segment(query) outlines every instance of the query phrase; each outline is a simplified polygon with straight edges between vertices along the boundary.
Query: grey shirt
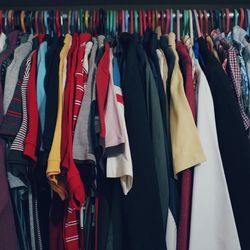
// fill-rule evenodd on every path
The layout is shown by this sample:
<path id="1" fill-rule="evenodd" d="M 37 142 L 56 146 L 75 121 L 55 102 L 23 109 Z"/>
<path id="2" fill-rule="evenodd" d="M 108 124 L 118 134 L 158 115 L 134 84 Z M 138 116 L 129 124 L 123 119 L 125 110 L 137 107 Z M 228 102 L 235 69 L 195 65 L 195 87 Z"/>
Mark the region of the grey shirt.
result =
<path id="1" fill-rule="evenodd" d="M 97 50 L 97 42 L 96 38 L 93 38 L 93 45 L 90 57 L 89 64 L 89 72 L 88 79 L 86 85 L 84 97 L 82 102 L 77 121 L 73 141 L 73 158 L 76 160 L 91 160 L 96 162 L 91 137 L 91 123 L 90 118 L 91 100 L 93 89 L 94 81 L 94 77 L 96 69 L 95 59 Z"/>
<path id="2" fill-rule="evenodd" d="M 20 45 L 20 46 L 15 49 L 14 54 L 14 58 L 10 65 L 8 67 L 6 72 L 5 85 L 3 100 L 4 112 L 5 115 L 7 111 L 13 96 L 18 79 L 19 71 L 21 65 L 23 61 L 30 52 L 31 52 L 32 48 L 32 43 L 33 35 L 30 35 L 28 41 Z"/>

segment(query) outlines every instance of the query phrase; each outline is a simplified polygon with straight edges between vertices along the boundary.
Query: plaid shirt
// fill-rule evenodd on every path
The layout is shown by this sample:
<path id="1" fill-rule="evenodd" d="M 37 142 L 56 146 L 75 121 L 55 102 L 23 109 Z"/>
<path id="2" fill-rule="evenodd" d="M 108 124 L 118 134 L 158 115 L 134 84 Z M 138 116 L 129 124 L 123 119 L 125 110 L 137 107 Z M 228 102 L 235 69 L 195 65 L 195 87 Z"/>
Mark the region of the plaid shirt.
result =
<path id="1" fill-rule="evenodd" d="M 216 45 L 219 50 L 223 49 L 226 57 L 227 63 L 223 65 L 226 68 L 227 72 L 231 79 L 233 84 L 236 95 L 238 102 L 240 111 L 245 129 L 246 129 L 247 131 L 250 126 L 250 121 L 247 115 L 246 115 L 242 99 L 242 83 L 241 85 L 242 79 L 241 70 L 239 64 L 237 56 L 237 52 L 235 48 L 233 46 L 231 42 L 226 39 L 224 34 L 219 32 L 220 31 L 216 30 L 212 32 L 212 36 Z"/>

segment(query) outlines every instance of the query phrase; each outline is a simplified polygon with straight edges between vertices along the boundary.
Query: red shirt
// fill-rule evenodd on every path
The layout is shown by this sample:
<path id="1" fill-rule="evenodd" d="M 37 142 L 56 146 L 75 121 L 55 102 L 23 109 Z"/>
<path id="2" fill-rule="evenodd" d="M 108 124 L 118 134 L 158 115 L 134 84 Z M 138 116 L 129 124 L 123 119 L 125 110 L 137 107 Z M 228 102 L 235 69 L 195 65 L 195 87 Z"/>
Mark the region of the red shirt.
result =
<path id="1" fill-rule="evenodd" d="M 177 242 L 177 250 L 189 250 L 189 242 L 190 224 L 191 212 L 192 196 L 193 174 L 193 169 L 190 168 L 185 170 L 180 173 L 181 189 L 180 213 L 179 220 Z M 184 80 L 186 96 L 192 112 L 195 121 L 196 119 L 196 107 L 195 96 L 194 85 L 192 77 L 192 62 L 187 49 L 186 45 L 182 44 L 183 43 L 178 43 L 176 47 L 178 53 L 180 58 L 180 65 Z"/>
<path id="2" fill-rule="evenodd" d="M 75 96 L 74 100 L 73 125 L 73 130 L 74 132 L 75 128 L 80 109 L 82 101 L 84 94 L 84 84 L 86 83 L 87 79 L 87 73 L 84 68 L 83 66 L 83 62 L 84 58 L 86 45 L 89 40 L 91 39 L 91 35 L 88 33 L 82 33 L 84 34 L 80 34 L 80 42 L 78 52 L 77 64 L 75 74 Z"/>
<path id="3" fill-rule="evenodd" d="M 104 141 L 106 133 L 105 120 L 104 112 L 106 103 L 106 99 L 108 90 L 110 74 L 109 76 L 109 68 L 110 58 L 109 54 L 110 48 L 108 43 L 105 43 L 105 51 L 98 65 L 96 73 L 96 81 L 97 97 L 98 109 L 100 121 L 100 136 Z"/>
<path id="4" fill-rule="evenodd" d="M 37 157 L 36 150 L 37 146 L 38 130 L 38 126 L 39 118 L 37 102 L 36 85 L 37 62 L 37 51 L 35 51 L 32 56 L 32 62 L 28 84 L 27 99 L 28 124 L 28 129 L 26 137 L 24 144 L 24 155 L 25 155 L 31 158 L 32 160 L 37 161 Z"/>

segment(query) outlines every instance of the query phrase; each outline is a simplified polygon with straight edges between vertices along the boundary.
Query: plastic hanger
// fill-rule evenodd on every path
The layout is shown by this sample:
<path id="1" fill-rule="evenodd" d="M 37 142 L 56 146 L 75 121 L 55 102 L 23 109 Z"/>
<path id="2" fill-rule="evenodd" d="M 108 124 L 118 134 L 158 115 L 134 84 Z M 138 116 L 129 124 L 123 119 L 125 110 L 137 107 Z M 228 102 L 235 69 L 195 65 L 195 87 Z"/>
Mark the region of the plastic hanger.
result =
<path id="1" fill-rule="evenodd" d="M 8 11 L 5 11 L 4 18 L 4 29 L 7 34 L 8 31 Z"/>
<path id="2" fill-rule="evenodd" d="M 112 34 L 113 30 L 113 12 L 111 9 L 109 12 L 109 34 Z"/>
<path id="3" fill-rule="evenodd" d="M 160 15 L 161 25 L 161 29 L 163 33 L 165 31 L 164 27 L 165 29 L 164 24 L 165 19 L 164 16 L 164 11 L 162 10 Z"/>
<path id="4" fill-rule="evenodd" d="M 69 10 L 68 15 L 68 28 L 67 26 L 68 30 L 67 32 L 70 34 L 71 30 L 70 31 L 71 23 L 71 10 Z"/>
<path id="5" fill-rule="evenodd" d="M 35 21 L 34 19 L 35 27 L 35 34 L 37 34 L 38 36 L 39 30 L 38 21 L 39 17 L 39 13 L 38 9 L 35 13 Z M 31 26 L 32 28 L 33 20 L 33 12 L 31 12 L 31 18 L 30 23 L 31 21 Z"/>
<path id="6" fill-rule="evenodd" d="M 194 13 L 195 25 L 198 38 L 202 37 L 202 34 L 200 30 L 200 25 L 198 19 L 198 14 L 195 8 L 193 11 Z"/>
<path id="7" fill-rule="evenodd" d="M 125 14 L 124 12 L 125 16 L 125 32 L 128 32 L 129 30 L 129 22 L 128 21 L 129 17 L 128 10 L 125 10 Z"/>
<path id="8" fill-rule="evenodd" d="M 170 12 L 170 25 L 169 32 L 173 32 L 173 9 L 171 9 Z"/>
<path id="9" fill-rule="evenodd" d="M 72 32 L 69 32 L 73 35 L 75 31 L 75 12 L 73 9 L 71 12 L 71 20 L 70 31 Z"/>
<path id="10" fill-rule="evenodd" d="M 143 23 L 143 32 L 145 32 L 147 28 L 146 15 L 146 11 L 144 10 L 142 11 Z"/>
<path id="11" fill-rule="evenodd" d="M 241 8 L 239 10 L 240 16 L 240 20 L 239 25 L 242 29 L 243 28 L 245 15 L 244 10 L 245 9 Z"/>
<path id="12" fill-rule="evenodd" d="M 155 13 L 152 9 L 151 13 L 152 21 L 152 30 L 155 30 Z"/>
<path id="13" fill-rule="evenodd" d="M 60 13 L 60 21 L 61 33 L 64 37 L 65 34 L 64 25 L 64 12 L 62 11 L 58 12 Z"/>
<path id="14" fill-rule="evenodd" d="M 83 32 L 83 20 L 82 22 L 83 16 L 83 11 L 84 10 L 80 9 L 78 11 L 78 29 L 79 33 Z"/>
<path id="15" fill-rule="evenodd" d="M 225 11 L 225 17 L 226 21 L 225 30 L 226 33 L 229 33 L 230 29 L 230 16 L 229 15 L 230 13 L 228 8 L 226 8 Z"/>
<path id="16" fill-rule="evenodd" d="M 142 10 L 140 10 L 139 13 L 139 33 L 141 37 L 143 34 L 143 17 Z"/>
<path id="17" fill-rule="evenodd" d="M 181 10 L 177 9 L 176 14 L 176 24 L 177 28 L 176 26 L 177 32 L 177 41 L 180 41 L 180 11 Z"/>
<path id="18" fill-rule="evenodd" d="M 247 31 L 250 36 L 250 9 L 247 9 L 247 15 L 248 19 L 247 17 L 248 20 Z"/>
<path id="19" fill-rule="evenodd" d="M 56 10 L 55 13 L 55 19 L 57 34 L 59 38 L 61 36 L 61 32 L 60 17 L 59 10 Z"/>
<path id="20" fill-rule="evenodd" d="M 54 12 L 52 9 L 49 14 L 49 28 L 51 33 L 51 37 L 54 37 L 55 31 L 55 22 L 54 18 L 55 20 Z"/>
<path id="21" fill-rule="evenodd" d="M 184 10 L 183 13 L 183 36 L 187 35 L 188 34 L 189 22 L 189 12 L 188 10 Z"/>
<path id="22" fill-rule="evenodd" d="M 4 11 L 0 10 L 0 33 L 4 32 L 3 31 L 3 12 Z"/>
<path id="23" fill-rule="evenodd" d="M 138 21 L 139 23 L 138 14 L 137 10 L 134 10 L 134 29 L 135 33 L 138 33 L 139 30 L 138 25 L 139 27 Z"/>
<path id="24" fill-rule="evenodd" d="M 239 13 L 237 9 L 234 9 L 235 25 L 235 26 L 238 25 L 239 21 L 238 23 L 239 19 L 238 21 L 239 17 Z"/>
<path id="25" fill-rule="evenodd" d="M 207 37 L 208 33 L 208 14 L 206 10 L 203 11 L 204 19 L 204 33 Z"/>
<path id="26" fill-rule="evenodd" d="M 117 28 L 117 24 L 116 26 L 117 22 L 117 14 L 115 9 L 113 12 L 113 34 L 116 34 Z"/>
<path id="27" fill-rule="evenodd" d="M 78 19 L 78 12 L 79 11 L 75 10 L 74 15 L 74 20 L 75 32 L 79 32 L 79 27 L 78 22 L 79 24 Z"/>
<path id="28" fill-rule="evenodd" d="M 199 21 L 200 31 L 203 36 L 204 31 L 203 26 L 204 28 L 203 19 L 204 19 L 203 16 L 204 18 L 202 11 L 203 10 L 199 10 L 198 14 L 199 16 Z"/>
<path id="29" fill-rule="evenodd" d="M 23 32 L 26 33 L 25 20 L 25 12 L 23 9 L 20 14 L 21 26 Z"/>
<path id="30" fill-rule="evenodd" d="M 134 15 L 132 9 L 130 12 L 130 17 L 129 15 L 130 19 L 130 33 L 133 34 L 134 32 Z"/>
<path id="31" fill-rule="evenodd" d="M 12 27 L 12 10 L 9 10 L 8 13 L 8 31 L 11 31 Z"/>
<path id="32" fill-rule="evenodd" d="M 148 15 L 147 17 L 148 21 L 148 27 L 149 29 L 152 28 L 152 21 L 151 10 L 148 10 L 147 16 Z"/>
<path id="33" fill-rule="evenodd" d="M 193 14 L 192 10 L 189 10 L 189 22 L 190 26 L 189 24 L 190 33 L 190 37 L 192 46 L 194 45 L 194 37 L 193 26 L 194 28 L 193 21 Z M 198 14 L 197 16 L 197 21 L 198 19 Z"/>
<path id="34" fill-rule="evenodd" d="M 85 26 L 86 32 L 88 30 L 89 26 L 89 11 L 87 10 L 85 10 L 84 18 L 85 22 Z"/>
<path id="35" fill-rule="evenodd" d="M 48 19 L 48 11 L 44 11 L 44 21 L 42 22 L 43 26 L 42 24 L 42 30 L 44 26 L 45 31 L 45 35 L 46 33 L 48 36 L 49 32 Z M 44 30 L 41 31 L 44 33 Z"/>
<path id="36" fill-rule="evenodd" d="M 157 28 L 159 25 L 159 14 L 158 10 L 155 10 L 155 27 Z"/>
<path id="37" fill-rule="evenodd" d="M 123 9 L 121 12 L 121 26 L 122 32 L 125 32 L 125 13 Z"/>
<path id="38" fill-rule="evenodd" d="M 166 19 L 165 32 L 167 35 L 170 31 L 171 19 L 171 11 L 172 10 L 168 9 L 166 11 Z"/>

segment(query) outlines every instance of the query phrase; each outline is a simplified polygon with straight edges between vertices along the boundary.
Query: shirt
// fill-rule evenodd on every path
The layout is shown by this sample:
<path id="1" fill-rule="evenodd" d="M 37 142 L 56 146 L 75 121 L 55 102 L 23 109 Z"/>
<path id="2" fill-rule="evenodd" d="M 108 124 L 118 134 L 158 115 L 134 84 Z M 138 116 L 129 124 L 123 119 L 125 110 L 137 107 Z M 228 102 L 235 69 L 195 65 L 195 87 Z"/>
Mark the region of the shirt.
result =
<path id="1" fill-rule="evenodd" d="M 40 46 L 38 51 L 37 66 L 37 103 L 39 114 L 40 121 L 41 127 L 41 132 L 43 135 L 44 130 L 45 120 L 46 97 L 44 82 L 46 73 L 45 56 L 47 51 L 48 45 L 47 41 L 44 41 Z"/>
<path id="2" fill-rule="evenodd" d="M 206 155 L 206 162 L 202 163 L 194 169 L 192 203 L 191 217 L 189 250 L 198 250 L 202 249 L 207 250 L 212 249 L 216 250 L 225 249 L 233 249 L 231 250 L 241 249 L 236 226 L 226 180 L 218 143 L 216 127 L 213 101 L 210 89 L 206 78 L 197 60 L 196 63 L 197 84 L 198 97 L 197 104 L 198 108 L 197 119 L 197 125 L 203 148 Z M 213 180 L 213 184 L 211 186 L 211 180 Z"/>
<path id="3" fill-rule="evenodd" d="M 120 85 L 120 75 L 118 65 L 117 58 L 113 57 L 112 49 L 110 51 L 110 61 L 109 70 L 110 76 L 109 89 L 109 93 L 114 100 L 114 104 L 117 110 L 118 120 L 112 119 L 112 122 L 106 122 L 107 126 L 107 134 L 105 140 L 105 145 L 108 146 L 107 138 L 109 134 L 112 138 L 112 142 L 114 139 L 114 137 L 118 135 L 118 139 L 117 142 L 123 144 L 124 150 L 121 152 L 108 154 L 107 158 L 106 169 L 106 176 L 109 178 L 120 178 L 120 181 L 123 192 L 125 195 L 129 192 L 132 187 L 133 179 L 133 169 L 130 149 L 129 145 L 129 141 L 125 122 L 124 111 L 124 104 L 122 92 Z M 114 119 L 114 112 L 110 113 Z M 118 131 L 121 130 L 117 135 L 114 131 Z M 112 133 L 109 132 L 110 128 L 111 128 Z M 118 130 L 114 129 L 118 127 Z M 104 115 L 107 117 L 107 114 Z"/>
<path id="4" fill-rule="evenodd" d="M 200 141 L 197 129 L 193 118 L 192 113 L 185 95 L 183 84 L 183 78 L 180 70 L 179 63 L 179 58 L 175 48 L 175 34 L 170 32 L 169 37 L 169 45 L 172 49 L 175 55 L 175 64 L 171 80 L 170 93 L 171 91 L 170 108 L 170 128 L 172 147 L 173 159 L 174 173 L 176 174 L 186 169 L 205 161 L 205 157 Z M 190 147 L 190 142 L 192 142 L 192 147 Z"/>
<path id="5" fill-rule="evenodd" d="M 60 150 L 61 140 L 61 132 L 62 116 L 63 94 L 63 76 L 64 60 L 67 55 L 68 51 L 69 51 L 72 38 L 71 35 L 67 34 L 64 41 L 64 45 L 63 48 L 60 53 L 59 75 L 58 97 L 58 110 L 57 114 L 56 125 L 51 148 L 49 155 L 47 169 L 46 173 L 51 183 L 57 184 L 57 181 L 55 177 L 56 175 L 60 174 L 60 168 L 61 154 Z"/>
<path id="6" fill-rule="evenodd" d="M 4 113 L 6 113 L 14 93 L 16 84 L 17 84 L 19 71 L 21 65 L 26 56 L 31 52 L 33 35 L 30 35 L 28 42 L 22 44 L 14 50 L 14 58 L 11 63 L 8 67 L 6 73 L 5 81 L 4 96 L 4 101 L 3 99 L 4 107 Z"/>

